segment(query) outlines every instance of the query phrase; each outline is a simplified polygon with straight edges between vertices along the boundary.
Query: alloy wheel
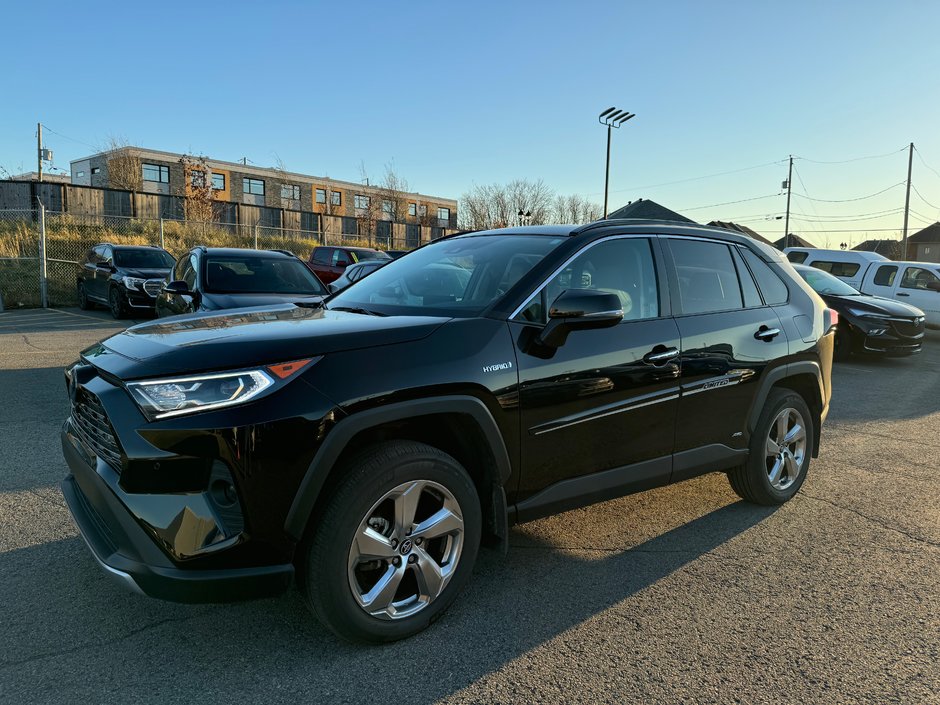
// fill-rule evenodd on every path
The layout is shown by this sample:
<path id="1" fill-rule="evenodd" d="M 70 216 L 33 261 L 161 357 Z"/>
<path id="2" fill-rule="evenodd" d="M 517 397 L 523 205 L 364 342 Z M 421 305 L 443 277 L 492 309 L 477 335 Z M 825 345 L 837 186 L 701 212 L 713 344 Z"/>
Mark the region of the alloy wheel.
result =
<path id="1" fill-rule="evenodd" d="M 464 524 L 460 507 L 453 494 L 441 484 L 423 479 L 401 484 L 386 493 L 369 511 L 360 523 L 349 549 L 348 560 L 348 577 L 350 589 L 358 605 L 371 616 L 381 619 L 396 620 L 414 615 L 428 606 L 442 593 L 457 568 L 464 540 Z"/>
<path id="2" fill-rule="evenodd" d="M 802 414 L 796 409 L 787 407 L 781 410 L 771 424 L 766 442 L 766 467 L 770 484 L 775 489 L 781 491 L 788 489 L 798 479 L 804 461 L 807 448 L 806 426 Z"/>
<path id="3" fill-rule="evenodd" d="M 118 291 L 115 287 L 110 290 L 109 298 L 110 308 L 113 317 L 118 318 L 121 316 L 121 305 Z"/>

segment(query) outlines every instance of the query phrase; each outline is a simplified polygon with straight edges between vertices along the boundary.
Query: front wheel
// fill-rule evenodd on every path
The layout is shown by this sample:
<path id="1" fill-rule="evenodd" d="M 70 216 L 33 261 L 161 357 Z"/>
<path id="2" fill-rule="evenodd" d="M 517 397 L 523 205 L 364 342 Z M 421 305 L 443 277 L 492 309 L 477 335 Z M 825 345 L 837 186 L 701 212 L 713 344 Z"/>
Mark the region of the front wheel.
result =
<path id="1" fill-rule="evenodd" d="M 111 286 L 109 293 L 109 309 L 114 319 L 120 319 L 124 317 L 125 313 L 124 305 L 122 301 L 120 292 L 116 286 Z"/>
<path id="2" fill-rule="evenodd" d="M 813 418 L 803 398 L 791 390 L 783 388 L 776 388 L 771 391 L 751 439 L 748 461 L 728 473 L 730 483 L 735 492 L 743 499 L 760 505 L 779 505 L 790 499 L 799 489 L 805 480 L 810 464 L 814 434 Z"/>
<path id="3" fill-rule="evenodd" d="M 479 497 L 470 476 L 454 458 L 431 446 L 408 440 L 378 444 L 352 459 L 342 471 L 342 478 L 310 533 L 302 578 L 309 605 L 318 619 L 339 636 L 352 641 L 379 643 L 402 639 L 423 630 L 449 606 L 469 578 L 479 547 L 482 521 Z"/>
<path id="4" fill-rule="evenodd" d="M 84 283 L 80 281 L 77 285 L 77 296 L 79 308 L 82 310 L 88 310 L 94 307 L 88 298 Z"/>

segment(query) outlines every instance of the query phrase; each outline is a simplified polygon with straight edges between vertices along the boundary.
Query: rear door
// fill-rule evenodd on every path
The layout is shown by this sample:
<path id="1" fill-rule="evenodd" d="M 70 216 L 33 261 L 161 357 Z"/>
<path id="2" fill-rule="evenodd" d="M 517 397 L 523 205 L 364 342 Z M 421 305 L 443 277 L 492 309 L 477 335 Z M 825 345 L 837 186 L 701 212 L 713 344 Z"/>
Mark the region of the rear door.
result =
<path id="1" fill-rule="evenodd" d="M 703 464 L 712 461 L 716 469 L 747 447 L 747 420 L 761 375 L 770 365 L 786 360 L 788 343 L 774 308 L 759 294 L 744 253 L 759 261 L 747 248 L 738 248 L 725 242 L 668 236 L 664 240 L 670 264 L 669 271 L 675 313 L 681 339 L 681 386 L 676 434 L 673 479 L 683 479 Z M 779 285 L 786 293 L 786 286 L 778 280 Z"/>
<path id="2" fill-rule="evenodd" d="M 900 276 L 895 296 L 898 301 L 912 305 L 924 311 L 928 325 L 940 325 L 940 277 L 936 271 L 925 266 L 906 265 Z"/>
<path id="3" fill-rule="evenodd" d="M 611 482 L 616 485 L 653 485 L 668 482 L 678 395 L 678 331 L 665 302 L 660 300 L 662 263 L 655 237 L 617 237 L 591 243 L 557 272 L 517 314 L 510 323 L 517 351 L 520 385 L 523 471 L 519 489 L 523 498 L 556 483 L 590 476 L 604 470 L 626 469 Z M 529 343 L 546 322 L 545 311 L 558 295 L 568 289 L 588 289 L 614 293 L 620 298 L 625 318 L 619 325 L 603 329 L 571 332 L 566 342 L 547 356 Z M 570 494 L 577 494 L 586 484 L 577 484 Z"/>

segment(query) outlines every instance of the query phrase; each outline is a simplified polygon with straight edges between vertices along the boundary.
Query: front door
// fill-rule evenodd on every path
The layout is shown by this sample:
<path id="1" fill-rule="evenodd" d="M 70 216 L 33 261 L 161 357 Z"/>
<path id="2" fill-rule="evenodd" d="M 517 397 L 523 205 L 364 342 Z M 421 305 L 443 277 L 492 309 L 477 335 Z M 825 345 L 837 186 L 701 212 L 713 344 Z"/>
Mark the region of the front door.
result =
<path id="1" fill-rule="evenodd" d="M 678 394 L 678 332 L 675 321 L 661 307 L 658 244 L 646 237 L 617 237 L 593 243 L 555 275 L 509 324 L 517 347 L 520 386 L 522 474 L 519 489 L 519 498 L 531 497 L 553 485 L 581 477 L 585 482 L 569 483 L 552 509 L 564 508 L 566 495 L 590 493 L 594 473 L 614 471 L 596 480 L 607 485 L 633 484 L 633 488 L 663 484 L 669 477 Z M 531 342 L 546 321 L 546 309 L 561 292 L 572 289 L 586 289 L 615 293 L 621 300 L 625 320 L 611 328 L 571 332 L 563 346 L 551 351 L 541 350 Z M 520 505 L 520 519 L 528 518 Z M 532 516 L 545 512 L 535 509 Z"/>
<path id="2" fill-rule="evenodd" d="M 940 326 L 940 279 L 936 272 L 926 267 L 908 265 L 902 275 L 895 296 L 896 300 L 916 307 L 924 311 L 927 325 Z"/>

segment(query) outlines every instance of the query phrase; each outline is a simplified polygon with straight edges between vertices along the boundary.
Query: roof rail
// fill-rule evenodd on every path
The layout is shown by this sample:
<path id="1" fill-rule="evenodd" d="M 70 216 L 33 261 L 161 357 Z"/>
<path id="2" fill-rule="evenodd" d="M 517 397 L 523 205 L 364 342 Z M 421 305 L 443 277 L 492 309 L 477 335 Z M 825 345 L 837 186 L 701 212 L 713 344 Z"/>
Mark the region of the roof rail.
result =
<path id="1" fill-rule="evenodd" d="M 291 251 L 284 249 L 271 248 L 269 251 L 281 253 L 286 255 L 291 256 L 297 257 L 297 255 Z"/>

